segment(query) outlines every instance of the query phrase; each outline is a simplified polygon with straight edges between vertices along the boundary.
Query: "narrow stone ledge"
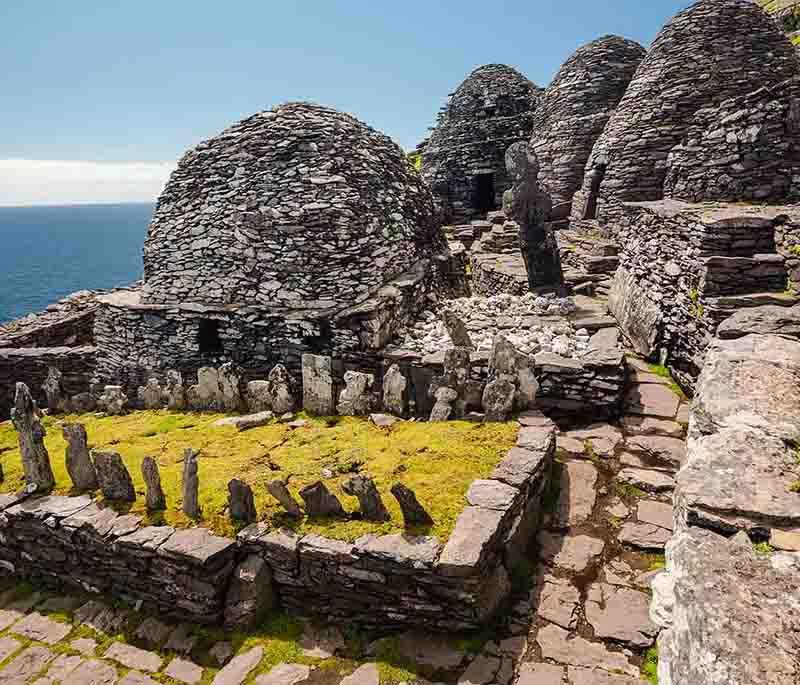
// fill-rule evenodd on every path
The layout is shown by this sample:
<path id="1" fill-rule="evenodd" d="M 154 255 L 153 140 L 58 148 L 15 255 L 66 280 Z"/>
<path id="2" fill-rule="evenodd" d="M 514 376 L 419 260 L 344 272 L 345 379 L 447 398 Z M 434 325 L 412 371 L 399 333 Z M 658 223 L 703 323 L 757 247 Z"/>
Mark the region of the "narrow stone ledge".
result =
<path id="1" fill-rule="evenodd" d="M 505 512 L 472 506 L 467 506 L 457 518 L 455 527 L 436 565 L 438 572 L 445 576 L 468 576 L 477 573 L 481 565 L 486 561 L 499 534 Z"/>
<path id="2" fill-rule="evenodd" d="M 355 552 L 359 557 L 374 558 L 395 565 L 416 569 L 430 569 L 435 562 L 442 547 L 440 541 L 434 536 L 415 536 L 403 534 L 380 535 L 368 535 L 358 539 L 355 544 Z"/>

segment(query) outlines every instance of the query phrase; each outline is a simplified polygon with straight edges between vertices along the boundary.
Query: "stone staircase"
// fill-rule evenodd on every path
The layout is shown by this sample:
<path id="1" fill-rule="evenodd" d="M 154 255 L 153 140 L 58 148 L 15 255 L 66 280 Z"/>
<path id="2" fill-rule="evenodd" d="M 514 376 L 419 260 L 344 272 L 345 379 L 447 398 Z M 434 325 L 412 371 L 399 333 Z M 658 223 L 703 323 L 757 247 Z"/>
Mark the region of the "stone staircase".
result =
<path id="1" fill-rule="evenodd" d="M 559 229 L 556 233 L 566 286 L 574 292 L 607 296 L 610 286 L 611 279 L 619 263 L 619 249 L 615 241 L 604 231 L 599 222 L 592 220 L 573 221 Z"/>

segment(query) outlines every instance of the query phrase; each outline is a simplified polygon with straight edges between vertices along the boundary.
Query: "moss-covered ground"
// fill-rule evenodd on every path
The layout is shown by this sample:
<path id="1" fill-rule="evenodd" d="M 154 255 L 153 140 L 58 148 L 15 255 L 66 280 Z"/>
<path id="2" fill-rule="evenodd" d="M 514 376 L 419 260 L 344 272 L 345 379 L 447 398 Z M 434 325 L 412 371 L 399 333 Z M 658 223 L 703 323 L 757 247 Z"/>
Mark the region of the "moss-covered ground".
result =
<path id="1" fill-rule="evenodd" d="M 78 421 L 85 425 L 90 448 L 119 452 L 133 478 L 138 497 L 128 510 L 146 515 L 141 462 L 146 455 L 157 458 L 168 506 L 165 512 L 146 517 L 149 523 L 184 527 L 199 523 L 223 535 L 235 535 L 236 528 L 227 515 L 227 483 L 238 477 L 253 487 L 259 519 L 277 526 L 292 526 L 302 533 L 313 532 L 351 541 L 364 534 L 402 532 L 402 519 L 399 506 L 388 490 L 398 480 L 413 489 L 436 523 L 427 532 L 446 541 L 464 504 L 464 496 L 473 479 L 487 477 L 516 440 L 516 423 L 482 424 L 457 421 L 442 423 L 402 422 L 389 429 L 380 429 L 365 419 L 345 417 L 323 419 L 306 417 L 307 426 L 294 429 L 276 421 L 266 426 L 242 432 L 230 426 L 220 427 L 213 425 L 222 415 L 177 413 L 164 411 L 138 411 L 117 418 L 92 414 L 44 419 L 47 446 L 57 482 L 56 494 L 74 494 L 65 466 L 65 448 L 60 423 Z M 302 487 L 318 480 L 327 468 L 335 476 L 324 480 L 351 513 L 358 510 L 357 500 L 344 494 L 340 484 L 356 471 L 373 476 L 392 517 L 390 522 L 378 524 L 355 519 L 307 519 L 293 523 L 265 490 L 266 482 L 280 478 L 288 481 L 289 489 L 296 495 Z M 196 523 L 181 513 L 181 479 L 184 448 L 199 450 L 199 463 L 201 518 Z M 0 492 L 12 492 L 24 485 L 16 432 L 10 422 L 0 423 L 0 458 L 5 476 Z"/>

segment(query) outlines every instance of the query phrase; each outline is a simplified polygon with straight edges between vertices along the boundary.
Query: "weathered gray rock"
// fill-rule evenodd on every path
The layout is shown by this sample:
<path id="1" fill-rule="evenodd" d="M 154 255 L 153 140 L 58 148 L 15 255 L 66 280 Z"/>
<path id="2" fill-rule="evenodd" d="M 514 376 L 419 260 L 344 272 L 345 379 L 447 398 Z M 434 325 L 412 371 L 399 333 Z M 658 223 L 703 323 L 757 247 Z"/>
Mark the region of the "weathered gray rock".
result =
<path id="1" fill-rule="evenodd" d="M 269 373 L 267 383 L 267 394 L 269 398 L 270 408 L 273 412 L 279 415 L 295 411 L 298 401 L 297 392 L 294 381 L 283 364 L 276 364 Z"/>
<path id="2" fill-rule="evenodd" d="M 29 646 L 0 671 L 0 682 L 9 685 L 21 685 L 27 682 L 40 672 L 55 658 L 55 654 L 45 647 L 39 646 Z"/>
<path id="3" fill-rule="evenodd" d="M 120 415 L 124 413 L 128 405 L 128 398 L 121 386 L 113 385 L 106 385 L 103 392 L 97 401 L 98 407 L 104 412 L 109 415 Z"/>
<path id="4" fill-rule="evenodd" d="M 244 405 L 243 396 L 241 390 L 241 370 L 232 363 L 225 363 L 218 369 L 211 367 L 201 367 L 197 373 L 197 383 L 186 390 L 186 402 L 189 407 L 198 411 L 211 411 L 236 412 L 242 409 Z"/>
<path id="5" fill-rule="evenodd" d="M 648 647 L 654 642 L 658 629 L 651 621 L 649 615 L 649 595 L 633 589 L 605 583 L 594 583 L 589 587 L 585 608 L 587 620 L 592 627 L 597 638 L 610 639 L 641 648 Z"/>
<path id="6" fill-rule="evenodd" d="M 276 605 L 276 598 L 272 582 L 272 571 L 263 559 L 255 555 L 250 555 L 237 565 L 227 592 L 224 617 L 226 629 L 249 630 L 254 628 L 261 623 L 266 615 Z"/>
<path id="7" fill-rule="evenodd" d="M 400 417 L 406 416 L 408 409 L 408 382 L 398 364 L 392 364 L 384 375 L 383 382 L 383 409 L 390 414 Z"/>
<path id="8" fill-rule="evenodd" d="M 507 379 L 501 377 L 488 382 L 484 390 L 482 401 L 487 421 L 494 422 L 500 422 L 508 420 L 513 410 L 516 396 L 516 389 L 514 383 Z"/>
<path id="9" fill-rule="evenodd" d="M 676 469 L 680 467 L 685 460 L 686 452 L 686 445 L 683 439 L 655 435 L 651 436 L 634 436 L 626 442 L 626 449 L 642 452 L 646 455 L 655 463 L 661 462 Z"/>
<path id="10" fill-rule="evenodd" d="M 322 481 L 318 481 L 303 488 L 299 493 L 305 504 L 305 510 L 308 516 L 334 516 L 345 517 L 346 513 L 341 503 L 335 495 L 331 493 Z"/>
<path id="11" fill-rule="evenodd" d="M 494 337 L 490 359 L 489 373 L 490 379 L 503 379 L 513 383 L 516 391 L 515 398 L 515 405 L 517 409 L 524 410 L 534 407 L 539 387 L 534 371 L 534 360 L 528 355 L 521 352 L 502 334 L 498 334 Z"/>
<path id="12" fill-rule="evenodd" d="M 526 662 L 521 665 L 519 670 L 518 685 L 562 685 L 564 669 L 563 667 L 545 663 Z"/>
<path id="13" fill-rule="evenodd" d="M 574 629 L 577 625 L 580 602 L 580 593 L 577 587 L 567 579 L 562 579 L 549 575 L 542 578 L 538 601 L 537 614 L 542 618 L 568 630 Z"/>
<path id="14" fill-rule="evenodd" d="M 246 390 L 247 405 L 250 412 L 255 413 L 270 411 L 272 406 L 271 397 L 269 393 L 269 382 L 265 380 L 254 380 L 247 383 Z"/>
<path id="15" fill-rule="evenodd" d="M 251 523 L 257 519 L 254 497 L 252 489 L 248 484 L 241 480 L 237 479 L 232 479 L 228 484 L 228 490 L 229 494 L 228 499 L 229 513 L 232 520 L 240 522 Z"/>
<path id="16" fill-rule="evenodd" d="M 559 568 L 580 573 L 584 571 L 604 550 L 605 544 L 603 540 L 585 535 L 570 535 L 564 536 L 543 531 L 539 536 L 540 554 L 541 558 Z"/>
<path id="17" fill-rule="evenodd" d="M 197 452 L 191 448 L 184 449 L 184 461 L 182 475 L 182 493 L 183 497 L 182 506 L 182 511 L 190 518 L 194 519 L 199 518 L 200 510 L 198 498 L 199 496 L 199 484 Z"/>
<path id="18" fill-rule="evenodd" d="M 633 676 L 639 676 L 638 668 L 634 667 L 621 653 L 609 651 L 605 646 L 600 643 L 590 642 L 579 636 L 570 638 L 567 631 L 555 625 L 547 625 L 539 629 L 536 640 L 541 648 L 543 657 L 564 664 L 589 668 L 599 668 L 605 670 L 623 673 Z"/>
<path id="19" fill-rule="evenodd" d="M 435 393 L 436 402 L 431 412 L 429 420 L 432 422 L 438 422 L 447 421 L 453 415 L 454 409 L 453 405 L 458 398 L 458 392 L 452 388 L 446 387 L 440 387 Z"/>
<path id="20" fill-rule="evenodd" d="M 419 526 L 428 526 L 433 525 L 434 521 L 418 500 L 414 492 L 406 486 L 400 483 L 394 483 L 391 488 L 391 492 L 400 506 L 406 528 L 411 528 Z"/>
<path id="21" fill-rule="evenodd" d="M 560 470 L 560 485 L 559 500 L 556 511 L 556 521 L 558 526 L 563 527 L 577 526 L 589 519 L 593 511 L 597 495 L 596 487 L 598 476 L 597 470 L 592 464 L 578 461 L 571 461 L 565 464 L 556 465 Z"/>
<path id="22" fill-rule="evenodd" d="M 268 424 L 274 420 L 275 416 L 272 411 L 267 410 L 253 414 L 238 416 L 226 417 L 215 421 L 214 425 L 222 427 L 227 426 L 234 426 L 240 432 L 263 426 Z"/>
<path id="23" fill-rule="evenodd" d="M 618 475 L 618 480 L 624 483 L 627 483 L 648 492 L 665 492 L 672 491 L 675 486 L 675 480 L 669 475 L 660 471 L 646 469 L 628 468 L 624 468 Z"/>
<path id="24" fill-rule="evenodd" d="M 269 494 L 279 502 L 289 516 L 299 519 L 303 517 L 303 512 L 301 508 L 289 491 L 284 481 L 280 480 L 274 480 L 267 483 L 266 487 Z"/>
<path id="25" fill-rule="evenodd" d="M 129 502 L 135 501 L 136 495 L 131 477 L 120 455 L 115 452 L 102 452 L 94 451 L 92 455 L 98 482 L 104 497 L 110 500 Z"/>
<path id="26" fill-rule="evenodd" d="M 657 551 L 663 550 L 671 535 L 670 530 L 650 523 L 638 523 L 629 521 L 623 524 L 618 533 L 618 539 L 621 543 L 630 545 L 640 549 Z"/>
<path id="27" fill-rule="evenodd" d="M 740 309 L 720 324 L 716 335 L 721 339 L 735 339 L 751 334 L 758 334 L 765 335 L 770 334 L 790 336 L 796 338 L 800 337 L 800 306 L 786 307 L 774 305 Z"/>
<path id="28" fill-rule="evenodd" d="M 151 456 L 147 456 L 142 459 L 141 469 L 146 491 L 146 509 L 151 512 L 166 510 L 166 499 L 161 484 L 160 474 L 156 458 Z"/>
<path id="29" fill-rule="evenodd" d="M 164 671 L 165 675 L 171 678 L 187 685 L 195 685 L 201 681 L 203 676 L 203 668 L 179 657 L 174 657 L 170 662 Z"/>
<path id="30" fill-rule="evenodd" d="M 61 642 L 72 630 L 71 625 L 58 622 L 44 616 L 37 612 L 32 612 L 20 621 L 15 624 L 12 629 L 13 633 L 27 638 L 36 641 L 51 645 Z M 2 679 L 0 676 L 0 683 Z"/>
<path id="31" fill-rule="evenodd" d="M 346 494 L 357 497 L 359 501 L 361 514 L 365 520 L 381 522 L 388 521 L 390 516 L 383 502 L 379 492 L 373 480 L 367 476 L 361 475 L 355 475 L 342 484 L 342 489 Z"/>
<path id="32" fill-rule="evenodd" d="M 137 394 L 145 409 L 154 410 L 162 408 L 166 403 L 167 399 L 164 391 L 161 387 L 157 378 L 149 378 L 145 386 L 139 386 Z"/>
<path id="33" fill-rule="evenodd" d="M 235 657 L 222 669 L 217 674 L 212 681 L 212 685 L 240 685 L 258 665 L 262 659 L 264 654 L 263 647 L 257 646 Z"/>
<path id="34" fill-rule="evenodd" d="M 163 662 L 162 658 L 156 653 L 140 649 L 134 646 L 119 642 L 114 642 L 108 649 L 105 654 L 105 658 L 113 660 L 129 668 L 134 668 L 154 673 L 160 670 Z"/>
<path id="35" fill-rule="evenodd" d="M 186 391 L 181 373 L 175 370 L 167 371 L 164 392 L 166 395 L 167 407 L 171 410 L 183 410 L 187 407 Z"/>
<path id="36" fill-rule="evenodd" d="M 75 488 L 82 490 L 96 490 L 98 485 L 94 466 L 89 455 L 86 430 L 82 424 L 63 424 L 62 432 L 67 444 L 65 459 L 67 470 Z"/>
<path id="37" fill-rule="evenodd" d="M 470 350 L 474 350 L 475 348 L 465 324 L 455 313 L 445 308 L 442 312 L 441 316 L 454 347 L 463 347 Z"/>
<path id="38" fill-rule="evenodd" d="M 374 384 L 374 375 L 353 371 L 348 371 L 343 375 L 346 386 L 340 393 L 337 405 L 337 410 L 340 415 L 357 416 L 365 416 L 369 414 L 373 405 L 373 397 L 372 388 Z"/>
<path id="39" fill-rule="evenodd" d="M 436 398 L 439 408 L 436 413 L 437 417 L 447 414 L 447 418 L 437 418 L 433 420 L 447 420 L 451 415 L 456 418 L 462 417 L 465 413 L 471 388 L 470 380 L 471 362 L 471 350 L 464 347 L 455 347 L 445 350 L 443 358 L 443 374 L 433 378 L 429 390 L 430 396 Z M 452 393 L 439 393 L 444 387 L 455 393 L 455 398 L 452 398 Z"/>
<path id="40" fill-rule="evenodd" d="M 55 485 L 55 480 L 50 461 L 48 452 L 44 444 L 45 429 L 40 421 L 41 413 L 27 386 L 23 383 L 17 383 L 14 402 L 11 412 L 12 423 L 18 434 L 18 440 L 22 461 L 25 480 L 27 485 L 36 487 L 36 491 L 46 491 L 52 489 Z"/>
<path id="41" fill-rule="evenodd" d="M 294 664 L 280 663 L 274 667 L 267 673 L 258 676 L 254 685 L 301 685 L 308 680 L 312 672 L 312 668 L 306 665 L 300 664 Z"/>
<path id="42" fill-rule="evenodd" d="M 334 390 L 332 370 L 332 361 L 330 357 L 321 356 L 310 354 L 304 354 L 302 358 L 303 402 L 303 408 L 310 414 L 314 415 L 329 416 L 334 414 Z"/>

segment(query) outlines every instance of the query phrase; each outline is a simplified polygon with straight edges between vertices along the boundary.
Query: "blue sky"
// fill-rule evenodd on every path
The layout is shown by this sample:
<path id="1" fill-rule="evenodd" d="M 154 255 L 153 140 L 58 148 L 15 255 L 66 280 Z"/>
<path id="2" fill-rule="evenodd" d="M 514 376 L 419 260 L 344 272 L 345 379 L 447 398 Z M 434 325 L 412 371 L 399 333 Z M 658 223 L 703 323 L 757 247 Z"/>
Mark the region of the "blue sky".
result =
<path id="1" fill-rule="evenodd" d="M 287 100 L 308 99 L 349 111 L 410 149 L 423 137 L 448 93 L 475 67 L 494 61 L 513 65 L 539 85 L 546 86 L 562 62 L 580 45 L 606 33 L 616 33 L 648 44 L 671 16 L 691 3 L 687 0 L 426 0 L 307 0 L 211 1 L 199 0 L 53 0 L 45 4 L 22 0 L 0 0 L 0 160 L 51 160 L 60 164 L 51 173 L 79 185 L 84 164 L 76 170 L 63 162 L 100 162 L 100 173 L 115 168 L 114 179 L 124 175 L 124 163 L 152 163 L 154 188 L 172 164 L 188 148 L 248 114 Z M 0 204 L 11 204 L 26 189 L 22 185 L 42 180 L 31 202 L 58 194 L 58 181 L 50 182 L 44 164 L 26 165 L 13 187 L 0 181 Z M 116 180 L 101 190 L 113 200 Z"/>

